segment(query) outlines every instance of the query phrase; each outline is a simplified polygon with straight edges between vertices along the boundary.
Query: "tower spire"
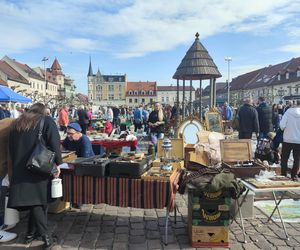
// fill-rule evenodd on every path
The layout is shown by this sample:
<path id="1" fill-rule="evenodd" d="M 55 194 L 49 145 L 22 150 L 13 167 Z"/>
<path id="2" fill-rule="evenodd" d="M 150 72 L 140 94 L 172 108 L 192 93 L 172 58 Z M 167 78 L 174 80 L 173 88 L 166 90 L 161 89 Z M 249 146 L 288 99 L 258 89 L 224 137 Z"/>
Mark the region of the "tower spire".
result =
<path id="1" fill-rule="evenodd" d="M 88 76 L 93 76 L 93 73 L 91 61 L 91 57 L 90 55 L 89 69 L 87 77 Z"/>

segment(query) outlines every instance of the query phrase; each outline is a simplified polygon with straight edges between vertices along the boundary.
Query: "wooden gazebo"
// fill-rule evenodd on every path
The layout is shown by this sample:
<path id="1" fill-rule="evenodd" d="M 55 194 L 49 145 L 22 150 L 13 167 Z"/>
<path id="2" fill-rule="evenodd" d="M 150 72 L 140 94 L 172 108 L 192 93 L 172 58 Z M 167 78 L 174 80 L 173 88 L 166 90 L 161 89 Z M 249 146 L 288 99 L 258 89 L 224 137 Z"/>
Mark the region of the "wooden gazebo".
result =
<path id="1" fill-rule="evenodd" d="M 199 39 L 199 34 L 197 31 L 196 37 L 194 42 L 185 55 L 172 78 L 177 80 L 177 118 L 179 115 L 179 109 L 180 105 L 179 100 L 179 80 L 183 80 L 183 93 L 182 110 L 183 120 L 186 116 L 185 103 L 185 80 L 190 80 L 190 85 L 189 110 L 191 115 L 193 110 L 192 99 L 192 80 L 200 80 L 200 96 L 199 100 L 200 104 L 200 117 L 201 119 L 202 99 L 202 95 L 201 91 L 202 87 L 202 80 L 210 80 L 210 106 L 212 107 L 216 105 L 216 79 L 222 76 L 219 71 L 213 60 L 206 49 L 201 43 Z"/>

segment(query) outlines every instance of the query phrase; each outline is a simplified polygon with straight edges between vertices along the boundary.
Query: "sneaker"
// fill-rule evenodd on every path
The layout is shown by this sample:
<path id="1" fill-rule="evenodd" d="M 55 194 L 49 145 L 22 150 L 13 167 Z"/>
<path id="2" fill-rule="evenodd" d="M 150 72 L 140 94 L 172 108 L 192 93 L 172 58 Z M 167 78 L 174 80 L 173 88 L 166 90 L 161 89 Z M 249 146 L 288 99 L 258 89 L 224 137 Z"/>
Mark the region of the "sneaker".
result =
<path id="1" fill-rule="evenodd" d="M 17 234 L 15 233 L 8 232 L 1 230 L 0 233 L 0 242 L 7 242 L 12 240 L 16 238 L 17 236 Z"/>

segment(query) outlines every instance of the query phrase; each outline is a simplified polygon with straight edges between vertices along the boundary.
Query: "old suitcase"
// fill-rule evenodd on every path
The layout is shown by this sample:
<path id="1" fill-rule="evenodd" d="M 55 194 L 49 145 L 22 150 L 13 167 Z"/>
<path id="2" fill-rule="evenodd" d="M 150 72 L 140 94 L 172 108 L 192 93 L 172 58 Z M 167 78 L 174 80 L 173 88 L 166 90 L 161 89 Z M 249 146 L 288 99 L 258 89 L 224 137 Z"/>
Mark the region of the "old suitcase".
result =
<path id="1" fill-rule="evenodd" d="M 131 161 L 119 159 L 117 160 L 111 161 L 108 166 L 108 170 L 109 176 L 120 177 L 140 178 L 151 166 L 152 162 L 152 155 L 148 156 L 147 156 L 141 160 L 138 161 L 136 160 Z"/>
<path id="2" fill-rule="evenodd" d="M 84 176 L 92 176 L 99 177 L 106 176 L 107 174 L 107 169 L 106 169 L 108 164 L 111 160 L 101 155 L 99 155 L 87 158 L 78 158 L 74 161 L 71 163 L 74 165 L 75 175 Z"/>
<path id="3" fill-rule="evenodd" d="M 238 140 L 221 140 L 220 142 L 222 162 L 222 166 L 229 169 L 236 177 L 241 178 L 248 178 L 253 177 L 258 174 L 261 170 L 265 170 L 265 166 L 253 161 L 253 157 L 251 144 L 251 140 L 245 139 L 240 139 Z"/>

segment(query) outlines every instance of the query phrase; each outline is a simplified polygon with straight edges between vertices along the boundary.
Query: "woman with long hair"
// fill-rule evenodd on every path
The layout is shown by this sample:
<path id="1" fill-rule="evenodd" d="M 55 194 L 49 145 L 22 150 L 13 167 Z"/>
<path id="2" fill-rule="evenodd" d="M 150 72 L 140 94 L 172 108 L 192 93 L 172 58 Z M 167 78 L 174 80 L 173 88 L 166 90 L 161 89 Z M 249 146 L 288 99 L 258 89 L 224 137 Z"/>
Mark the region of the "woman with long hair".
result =
<path id="1" fill-rule="evenodd" d="M 9 148 L 12 161 L 12 175 L 10 183 L 10 192 L 9 196 L 8 207 L 17 209 L 20 211 L 29 210 L 29 216 L 27 232 L 24 242 L 29 243 L 40 236 L 44 242 L 44 248 L 49 249 L 53 244 L 53 239 L 48 235 L 47 220 L 47 205 L 51 198 L 51 178 L 49 177 L 30 172 L 25 166 L 34 149 L 38 138 L 39 125 L 42 118 L 44 118 L 44 124 L 42 132 L 42 137 L 47 148 L 55 153 L 55 162 L 57 166 L 62 163 L 60 147 L 60 139 L 57 127 L 52 118 L 46 115 L 46 107 L 40 103 L 36 103 L 27 111 L 22 114 L 19 118 L 15 120 L 10 133 Z M 53 176 L 58 177 L 60 173 L 59 167 L 54 167 Z"/>

